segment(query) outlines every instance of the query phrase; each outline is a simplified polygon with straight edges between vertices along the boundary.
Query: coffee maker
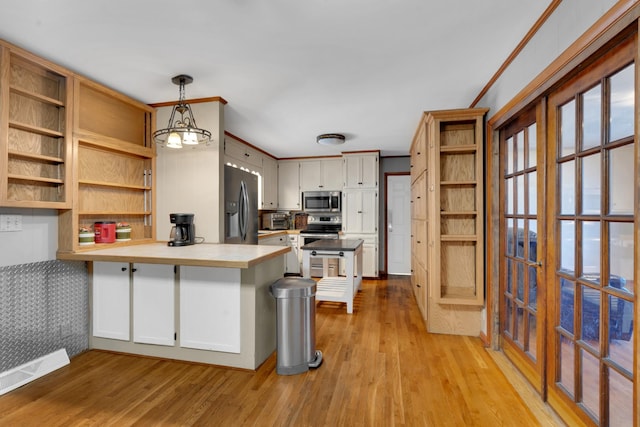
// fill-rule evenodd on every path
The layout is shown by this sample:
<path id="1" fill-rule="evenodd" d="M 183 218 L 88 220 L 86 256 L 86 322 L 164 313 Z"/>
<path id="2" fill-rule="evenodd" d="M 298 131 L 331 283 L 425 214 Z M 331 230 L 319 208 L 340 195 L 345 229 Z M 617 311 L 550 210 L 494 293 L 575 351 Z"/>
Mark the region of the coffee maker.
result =
<path id="1" fill-rule="evenodd" d="M 168 242 L 168 246 L 182 246 L 193 245 L 195 242 L 195 225 L 193 222 L 194 218 L 194 214 L 190 213 L 170 213 L 170 223 L 175 224 L 172 228 L 170 234 L 170 239 Z"/>

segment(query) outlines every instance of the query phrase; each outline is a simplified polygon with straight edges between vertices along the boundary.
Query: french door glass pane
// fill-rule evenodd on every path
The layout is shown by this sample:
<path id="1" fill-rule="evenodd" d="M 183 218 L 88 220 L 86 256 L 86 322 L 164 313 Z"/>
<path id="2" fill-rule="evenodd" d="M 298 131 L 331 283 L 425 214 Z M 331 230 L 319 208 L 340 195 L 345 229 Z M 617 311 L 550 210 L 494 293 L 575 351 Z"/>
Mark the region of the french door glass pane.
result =
<path id="1" fill-rule="evenodd" d="M 582 157 L 582 213 L 587 214 L 600 214 L 601 188 L 600 180 L 601 182 L 601 158 L 600 153 Z"/>
<path id="2" fill-rule="evenodd" d="M 560 269 L 573 273 L 575 269 L 575 221 L 560 221 Z"/>
<path id="3" fill-rule="evenodd" d="M 523 301 L 524 297 L 524 266 L 522 262 L 516 262 L 516 269 L 517 281 L 516 296 L 517 300 L 522 301 Z"/>
<path id="4" fill-rule="evenodd" d="M 513 163 L 513 137 L 509 137 L 505 142 L 504 149 L 505 147 L 506 167 L 506 174 L 510 174 L 514 172 Z"/>
<path id="5" fill-rule="evenodd" d="M 514 233 L 516 232 L 515 227 L 515 220 L 512 218 L 506 220 L 507 225 L 506 236 L 506 255 L 511 256 L 515 255 L 514 249 L 516 240 L 514 237 Z"/>
<path id="6" fill-rule="evenodd" d="M 516 334 L 515 341 L 524 349 L 524 339 L 525 335 L 524 333 L 525 329 L 524 320 L 524 309 L 520 306 L 516 305 Z"/>
<path id="7" fill-rule="evenodd" d="M 528 220 L 529 232 L 529 247 L 528 260 L 532 262 L 537 262 L 537 243 L 538 239 L 537 232 L 537 220 Z"/>
<path id="8" fill-rule="evenodd" d="M 526 175 L 528 182 L 528 199 L 527 197 L 528 205 L 527 214 L 532 215 L 536 215 L 537 211 L 537 172 L 533 171 Z"/>
<path id="9" fill-rule="evenodd" d="M 513 332 L 512 328 L 513 322 L 513 311 L 512 300 L 507 298 L 506 300 L 505 298 L 506 311 L 505 316 L 506 314 L 505 325 L 505 331 L 509 336 L 513 336 Z"/>
<path id="10" fill-rule="evenodd" d="M 574 366 L 575 365 L 574 356 L 574 343 L 568 338 L 560 334 L 560 355 L 559 378 L 558 377 L 559 382 L 567 392 L 569 396 L 573 397 L 575 393 Z"/>
<path id="11" fill-rule="evenodd" d="M 524 214 L 524 201 L 525 197 L 524 190 L 524 176 L 519 174 L 516 178 L 516 187 L 517 207 L 516 214 Z"/>
<path id="12" fill-rule="evenodd" d="M 506 198 L 506 204 L 505 202 L 506 210 L 505 214 L 514 214 L 514 206 L 513 185 L 514 179 L 510 178 L 505 180 Z"/>
<path id="13" fill-rule="evenodd" d="M 560 121 L 561 125 L 559 146 L 560 148 L 559 157 L 563 157 L 567 155 L 575 153 L 575 101 L 572 100 L 560 108 Z"/>
<path id="14" fill-rule="evenodd" d="M 614 141 L 629 136 L 633 135 L 634 129 L 634 65 L 632 64 L 610 77 L 610 101 L 609 108 L 610 112 L 609 131 L 609 141 Z"/>
<path id="15" fill-rule="evenodd" d="M 529 296 L 528 303 L 530 308 L 536 311 L 537 305 L 537 268 L 530 266 L 528 268 L 529 273 L 528 277 L 529 281 L 528 283 L 529 287 L 528 298 Z"/>
<path id="16" fill-rule="evenodd" d="M 560 187 L 561 194 L 560 201 L 560 214 L 574 214 L 576 206 L 575 205 L 575 161 L 571 161 L 565 162 L 560 164 Z"/>
<path id="17" fill-rule="evenodd" d="M 507 260 L 506 277 L 506 291 L 508 294 L 512 294 L 513 292 L 512 282 L 513 278 L 513 260 L 509 259 Z"/>
<path id="18" fill-rule="evenodd" d="M 524 225 L 524 219 L 517 219 L 517 236 L 516 253 L 516 257 L 520 258 L 524 258 L 524 248 L 526 243 Z"/>
<path id="19" fill-rule="evenodd" d="M 561 294 L 560 305 L 560 326 L 567 331 L 572 334 L 574 333 L 574 305 L 575 283 L 571 281 L 561 278 L 560 281 L 560 290 Z"/>
<path id="20" fill-rule="evenodd" d="M 609 358 L 616 363 L 629 372 L 633 372 L 633 315 L 634 303 L 614 296 L 608 296 L 610 317 L 609 328 Z"/>
<path id="21" fill-rule="evenodd" d="M 523 170 L 524 166 L 525 141 L 524 138 L 524 131 L 519 131 L 516 136 L 516 160 L 514 172 L 517 172 Z"/>
<path id="22" fill-rule="evenodd" d="M 618 278 L 625 282 L 621 289 L 628 292 L 633 293 L 633 275 L 634 259 L 633 261 L 634 249 L 633 230 L 634 228 L 633 223 L 612 223 L 609 224 L 609 266 L 612 279 Z"/>
<path id="23" fill-rule="evenodd" d="M 600 233 L 600 221 L 584 221 L 582 224 L 582 246 L 581 250 L 582 258 L 582 272 L 584 276 L 593 281 L 599 282 L 600 278 L 600 260 L 601 256 Z"/>
<path id="24" fill-rule="evenodd" d="M 537 358 L 537 326 L 535 313 L 529 313 L 529 325 L 528 348 L 528 352 L 535 361 Z"/>
<path id="25" fill-rule="evenodd" d="M 528 168 L 533 167 L 537 165 L 537 135 L 536 124 L 534 123 L 527 128 L 528 136 L 528 159 L 526 167 Z"/>
<path id="26" fill-rule="evenodd" d="M 624 146 L 619 147 L 609 150 L 609 213 L 617 215 L 632 215 L 634 198 L 633 185 L 631 185 L 634 181 L 634 144 L 629 144 Z"/>
<path id="27" fill-rule="evenodd" d="M 582 95 L 583 116 L 582 119 L 582 149 L 586 150 L 593 147 L 599 146 L 601 141 L 601 85 L 598 85 L 593 88 Z"/>
<path id="28" fill-rule="evenodd" d="M 600 292 L 597 290 L 581 284 L 581 305 L 582 309 L 581 314 L 581 338 L 595 349 L 599 348 L 599 332 L 601 305 L 600 304 Z"/>
<path id="29" fill-rule="evenodd" d="M 634 403 L 633 398 L 633 383 L 610 367 L 608 370 L 609 384 L 609 426 L 633 426 L 633 411 L 629 409 L 633 407 Z"/>
<path id="30" fill-rule="evenodd" d="M 588 411 L 599 420 L 600 415 L 599 406 L 600 389 L 599 362 L 600 360 L 581 348 L 580 352 L 581 366 L 580 375 L 581 373 L 582 395 L 582 402 Z"/>

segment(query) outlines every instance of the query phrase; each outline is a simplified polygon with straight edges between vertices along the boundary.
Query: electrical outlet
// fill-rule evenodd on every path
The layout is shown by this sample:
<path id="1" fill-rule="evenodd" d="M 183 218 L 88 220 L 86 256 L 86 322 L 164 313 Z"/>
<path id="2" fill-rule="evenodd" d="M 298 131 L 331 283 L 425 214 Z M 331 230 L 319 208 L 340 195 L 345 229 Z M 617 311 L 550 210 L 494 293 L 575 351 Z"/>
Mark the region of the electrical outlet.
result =
<path id="1" fill-rule="evenodd" d="M 61 338 L 65 338 L 71 335 L 71 326 L 69 322 L 67 322 L 60 325 L 60 332 Z"/>
<path id="2" fill-rule="evenodd" d="M 18 231 L 22 231 L 22 215 L 0 215 L 0 232 L 4 231 L 7 232 Z"/>

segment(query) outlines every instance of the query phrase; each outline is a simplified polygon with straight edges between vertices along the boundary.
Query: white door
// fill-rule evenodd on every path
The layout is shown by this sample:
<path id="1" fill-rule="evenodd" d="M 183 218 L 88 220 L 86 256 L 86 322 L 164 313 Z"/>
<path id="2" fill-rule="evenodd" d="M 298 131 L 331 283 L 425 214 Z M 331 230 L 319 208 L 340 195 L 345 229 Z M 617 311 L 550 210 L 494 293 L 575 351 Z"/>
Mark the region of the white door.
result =
<path id="1" fill-rule="evenodd" d="M 411 186 L 410 175 L 389 175 L 387 178 L 387 209 L 386 214 L 387 226 L 387 260 L 388 274 L 410 274 L 411 268 L 411 219 L 410 206 Z"/>

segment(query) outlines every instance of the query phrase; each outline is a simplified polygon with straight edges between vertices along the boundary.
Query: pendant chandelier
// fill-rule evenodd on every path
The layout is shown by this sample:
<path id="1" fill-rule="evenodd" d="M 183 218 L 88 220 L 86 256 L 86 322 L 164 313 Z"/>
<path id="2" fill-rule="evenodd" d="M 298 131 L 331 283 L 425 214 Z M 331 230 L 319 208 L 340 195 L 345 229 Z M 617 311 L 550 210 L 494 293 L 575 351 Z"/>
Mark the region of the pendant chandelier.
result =
<path id="1" fill-rule="evenodd" d="M 165 147 L 178 149 L 187 146 L 208 145 L 211 141 L 211 132 L 204 129 L 198 128 L 190 106 L 185 101 L 185 95 L 184 86 L 193 82 L 193 77 L 186 75 L 179 75 L 172 78 L 172 82 L 179 86 L 179 99 L 178 104 L 174 105 L 170 116 L 167 128 L 156 130 L 153 135 L 154 141 L 159 145 Z M 180 115 L 176 119 L 176 113 Z"/>

